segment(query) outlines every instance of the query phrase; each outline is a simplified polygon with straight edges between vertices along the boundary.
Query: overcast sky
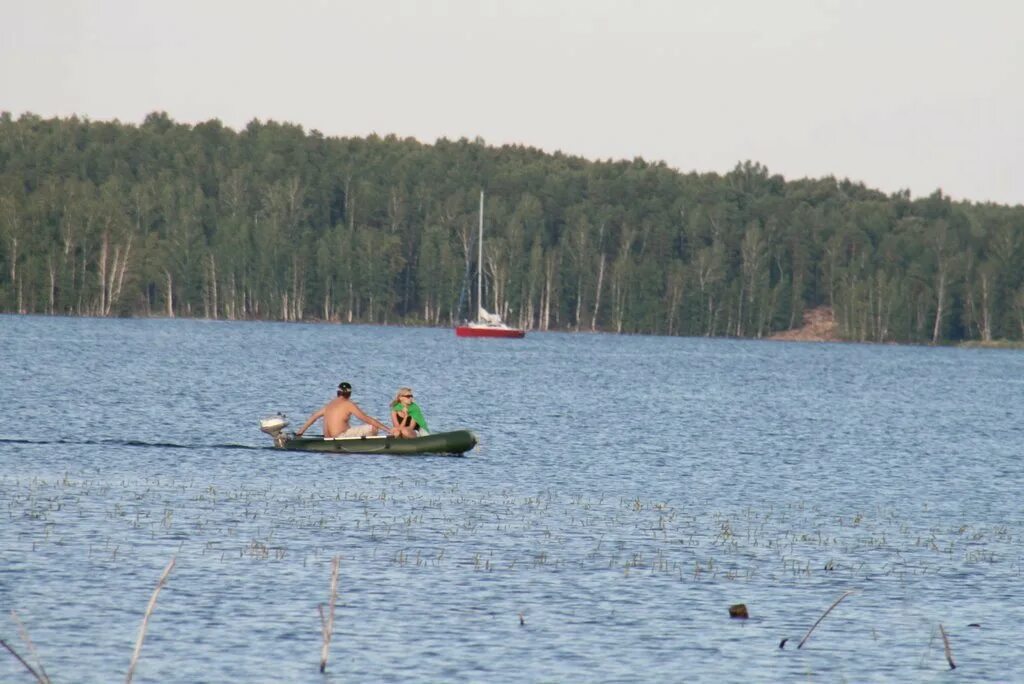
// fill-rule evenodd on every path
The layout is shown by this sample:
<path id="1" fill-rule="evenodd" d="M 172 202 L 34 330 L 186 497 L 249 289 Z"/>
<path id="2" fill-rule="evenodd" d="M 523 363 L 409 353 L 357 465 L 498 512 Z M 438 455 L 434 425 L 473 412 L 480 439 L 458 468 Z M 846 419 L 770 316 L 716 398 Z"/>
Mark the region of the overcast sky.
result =
<path id="1" fill-rule="evenodd" d="M 601 0 L 284 2 L 5 0 L 0 6 L 0 110 L 138 123 L 150 112 L 163 109 L 176 121 L 193 123 L 215 118 L 237 130 L 253 119 L 289 121 L 334 137 L 395 133 L 432 143 L 438 138 L 482 137 L 490 144 L 516 143 L 598 159 L 639 157 L 663 161 L 682 171 L 726 172 L 739 161 L 751 159 L 790 179 L 834 175 L 889 192 L 907 188 L 917 197 L 940 189 L 957 199 L 1024 204 L 1024 3 L 1010 0 L 768 1 Z"/>

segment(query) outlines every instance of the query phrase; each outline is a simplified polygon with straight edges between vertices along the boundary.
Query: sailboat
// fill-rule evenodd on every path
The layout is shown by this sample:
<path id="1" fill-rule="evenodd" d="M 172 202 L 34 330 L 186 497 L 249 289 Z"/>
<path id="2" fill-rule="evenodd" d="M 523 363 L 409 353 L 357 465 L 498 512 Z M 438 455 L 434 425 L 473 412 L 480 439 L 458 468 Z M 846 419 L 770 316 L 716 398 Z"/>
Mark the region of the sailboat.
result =
<path id="1" fill-rule="evenodd" d="M 480 200 L 477 275 L 477 316 L 475 320 L 455 328 L 456 335 L 460 337 L 522 338 L 526 335 L 524 330 L 513 328 L 504 323 L 498 314 L 488 312 L 483 306 L 482 287 L 483 258 L 482 254 L 484 194 L 481 190 Z"/>

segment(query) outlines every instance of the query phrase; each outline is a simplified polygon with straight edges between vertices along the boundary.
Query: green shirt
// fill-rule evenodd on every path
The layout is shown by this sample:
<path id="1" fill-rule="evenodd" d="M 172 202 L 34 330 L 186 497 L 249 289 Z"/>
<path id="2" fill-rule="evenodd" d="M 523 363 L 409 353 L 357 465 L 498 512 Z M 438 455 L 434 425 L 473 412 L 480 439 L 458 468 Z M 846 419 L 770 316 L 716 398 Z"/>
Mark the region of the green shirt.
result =
<path id="1" fill-rule="evenodd" d="M 419 426 L 419 429 L 424 433 L 430 433 L 427 424 L 420 408 L 415 402 L 411 402 L 408 407 L 408 413 Z M 392 411 L 401 413 L 404 407 L 400 401 L 392 404 Z"/>

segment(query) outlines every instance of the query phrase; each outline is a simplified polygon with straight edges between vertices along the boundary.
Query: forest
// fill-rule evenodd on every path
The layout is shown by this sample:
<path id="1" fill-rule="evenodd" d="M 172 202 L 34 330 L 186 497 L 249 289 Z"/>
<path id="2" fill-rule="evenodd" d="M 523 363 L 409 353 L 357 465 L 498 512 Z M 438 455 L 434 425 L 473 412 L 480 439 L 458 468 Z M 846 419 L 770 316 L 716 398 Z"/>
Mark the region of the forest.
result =
<path id="1" fill-rule="evenodd" d="M 165 112 L 150 113 L 141 124 L 5 114 L 0 119 L 0 313 L 116 317 L 189 317 L 452 326 L 475 310 L 476 246 L 480 191 L 485 192 L 484 306 L 523 329 L 757 338 L 800 326 L 805 310 L 830 306 L 843 340 L 935 344 L 1024 340 L 1024 207 L 953 201 L 939 190 L 916 200 L 906 191 L 887 195 L 858 182 L 833 178 L 786 180 L 755 162 L 742 162 L 726 173 L 683 173 L 659 161 L 593 160 L 521 146 L 488 146 L 482 139 L 438 140 L 432 144 L 397 136 L 337 138 L 287 123 L 254 120 L 238 132 L 214 120 L 193 125 L 174 122 Z"/>

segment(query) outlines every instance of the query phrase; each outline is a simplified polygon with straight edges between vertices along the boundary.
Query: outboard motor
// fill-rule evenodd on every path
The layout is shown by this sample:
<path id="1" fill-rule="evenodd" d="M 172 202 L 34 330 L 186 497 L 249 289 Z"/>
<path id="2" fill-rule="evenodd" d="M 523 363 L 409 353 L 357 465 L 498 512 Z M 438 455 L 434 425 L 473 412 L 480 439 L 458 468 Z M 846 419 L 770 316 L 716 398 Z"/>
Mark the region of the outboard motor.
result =
<path id="1" fill-rule="evenodd" d="M 284 432 L 284 428 L 288 426 L 289 422 L 284 414 L 278 413 L 273 416 L 266 418 L 260 420 L 260 430 L 271 436 L 276 447 L 282 448 L 287 440 L 295 436 Z"/>

